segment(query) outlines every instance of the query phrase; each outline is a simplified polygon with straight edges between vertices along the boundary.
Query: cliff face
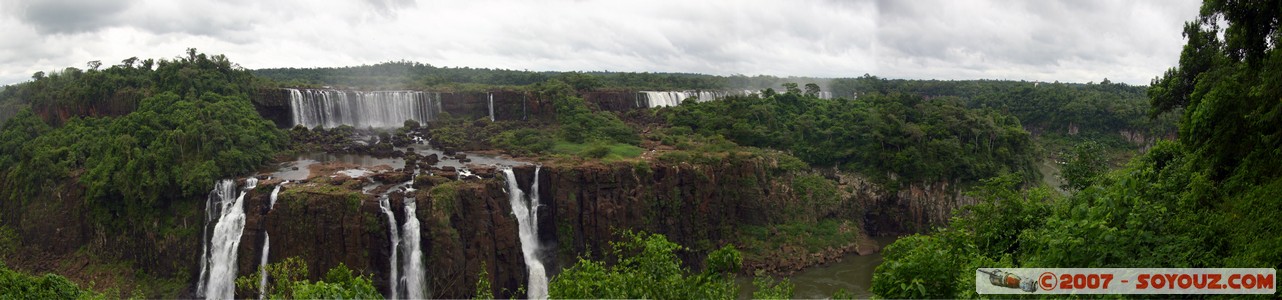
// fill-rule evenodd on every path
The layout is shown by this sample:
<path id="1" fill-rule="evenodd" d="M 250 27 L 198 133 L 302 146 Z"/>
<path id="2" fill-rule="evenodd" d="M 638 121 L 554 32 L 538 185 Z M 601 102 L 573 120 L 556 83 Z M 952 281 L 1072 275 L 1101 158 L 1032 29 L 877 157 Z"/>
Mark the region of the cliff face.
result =
<path id="1" fill-rule="evenodd" d="M 203 202 L 195 200 L 157 203 L 148 208 L 132 207 L 121 199 L 107 199 L 97 203 L 87 203 L 83 198 L 85 190 L 74 176 L 44 186 L 32 187 L 13 186 L 0 174 L 0 194 L 31 189 L 33 194 L 18 201 L 0 201 L 0 224 L 13 231 L 17 243 L 11 253 L 0 253 L 6 265 L 12 268 L 38 274 L 49 272 L 62 275 L 84 286 L 91 281 L 97 282 L 99 288 L 115 287 L 124 293 L 130 293 L 135 286 L 134 277 L 141 273 L 156 278 L 184 281 L 196 276 L 199 266 L 200 240 Z M 134 217 L 132 212 L 139 209 L 156 209 L 166 218 L 158 219 Z M 154 297 L 180 297 L 180 291 L 160 291 Z"/>
<path id="2" fill-rule="evenodd" d="M 852 174 L 780 172 L 766 159 L 748 158 L 699 163 L 637 162 L 547 164 L 538 170 L 537 182 L 542 203 L 537 221 L 542 245 L 540 255 L 551 275 L 585 255 L 600 258 L 609 251 L 618 230 L 642 230 L 667 235 L 670 240 L 690 248 L 678 254 L 687 264 L 698 267 L 706 253 L 727 244 L 743 245 L 742 227 L 772 228 L 775 224 L 810 224 L 823 219 L 841 220 L 840 231 L 857 232 L 860 238 L 818 250 L 785 244 L 776 256 L 749 261 L 747 267 L 785 273 L 835 259 L 846 253 L 875 251 L 876 247 L 864 243 L 866 235 L 892 235 L 921 231 L 946 221 L 951 210 L 971 202 L 946 184 L 916 185 L 891 193 Z M 371 275 L 378 290 L 388 294 L 391 248 L 387 218 L 378 205 L 378 196 L 396 183 L 385 183 L 367 193 L 361 189 L 368 182 L 323 176 L 308 181 L 288 183 L 282 189 L 274 209 L 269 207 L 271 191 L 279 182 L 265 179 L 245 197 L 246 224 L 238 253 L 237 272 L 242 276 L 258 273 L 264 233 L 271 235 L 269 263 L 297 256 L 307 262 L 312 280 L 321 278 L 325 271 L 341 263 L 360 273 Z M 497 297 L 524 297 L 516 292 L 528 282 L 525 264 L 505 182 L 491 173 L 461 181 L 432 176 L 420 176 L 411 192 L 392 191 L 388 194 L 398 228 L 408 219 L 403 207 L 407 196 L 415 199 L 429 295 L 440 298 L 470 298 L 483 267 Z M 105 228 L 92 222 L 94 210 L 85 205 L 73 180 L 62 186 L 50 187 L 26 203 L 3 202 L 3 224 L 16 230 L 22 241 L 21 250 L 7 258 L 8 265 L 25 270 L 65 274 L 77 271 L 59 262 L 82 249 L 101 252 L 106 258 L 132 263 L 138 272 L 186 281 L 182 295 L 191 295 L 200 266 L 201 225 L 205 225 L 202 200 L 178 201 L 166 210 L 173 212 L 173 220 L 130 221 L 131 228 Z M 834 180 L 839 200 L 827 203 L 809 202 L 809 187 L 797 184 L 798 176 L 822 176 Z M 521 190 L 533 191 L 536 166 L 513 168 Z M 241 291 L 237 296 L 252 297 L 254 291 Z"/>
<path id="3" fill-rule="evenodd" d="M 573 263 L 576 256 L 589 252 L 598 255 L 608 252 L 616 230 L 631 229 L 665 234 L 674 242 L 692 247 L 694 251 L 683 253 L 682 258 L 689 264 L 698 265 L 705 253 L 729 241 L 736 226 L 751 224 L 761 225 L 784 219 L 783 210 L 778 208 L 793 200 L 784 186 L 773 182 L 765 170 L 756 164 L 739 164 L 714 167 L 684 164 L 621 165 L 588 165 L 573 167 L 553 167 L 547 176 L 548 189 L 541 190 L 551 206 L 552 213 L 540 219 L 541 236 L 551 245 L 558 245 L 557 262 Z"/>
<path id="4" fill-rule="evenodd" d="M 890 193 L 858 176 L 839 172 L 836 176 L 839 185 L 862 196 L 856 197 L 860 211 L 863 226 L 868 233 L 878 236 L 894 236 L 925 232 L 936 226 L 946 225 L 953 211 L 964 206 L 978 203 L 973 198 L 963 195 L 961 188 L 947 182 L 923 183 L 911 184 L 897 191 Z"/>
<path id="5" fill-rule="evenodd" d="M 517 223 L 504 188 L 506 184 L 497 180 L 491 180 L 450 183 L 454 186 L 439 190 L 446 191 L 432 195 L 430 190 L 419 190 L 418 199 L 417 215 L 422 223 L 423 248 L 428 276 L 428 288 L 433 298 L 464 298 L 471 297 L 483 266 L 490 277 L 494 295 L 501 298 L 526 296 L 515 293 L 520 286 L 525 286 L 528 278 L 520 245 Z"/>

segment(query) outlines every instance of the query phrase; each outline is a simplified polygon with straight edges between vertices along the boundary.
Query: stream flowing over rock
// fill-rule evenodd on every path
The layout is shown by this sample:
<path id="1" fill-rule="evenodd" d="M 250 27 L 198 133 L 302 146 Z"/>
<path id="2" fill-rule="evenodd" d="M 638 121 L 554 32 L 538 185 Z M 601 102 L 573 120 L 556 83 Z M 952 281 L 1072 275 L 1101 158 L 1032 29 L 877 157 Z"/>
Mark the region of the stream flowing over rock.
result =
<path id="1" fill-rule="evenodd" d="M 517 219 L 522 251 L 529 274 L 527 298 L 532 299 L 546 299 L 548 295 L 548 279 L 545 267 L 539 256 L 541 248 L 538 236 L 538 212 L 540 204 L 538 192 L 538 176 L 539 168 L 536 166 L 534 181 L 531 188 L 533 192 L 527 196 L 521 189 L 512 168 L 504 168 L 503 173 L 507 182 L 509 195 L 513 213 Z"/>
<path id="2" fill-rule="evenodd" d="M 245 225 L 244 199 L 247 192 L 255 187 L 257 183 L 257 179 L 251 177 L 246 180 L 246 184 L 239 196 L 233 197 L 235 184 L 232 180 L 220 180 L 211 194 L 207 207 L 218 206 L 220 214 L 205 251 L 207 255 L 202 264 L 201 286 L 197 288 L 197 296 L 203 296 L 208 299 L 227 299 L 234 298 L 235 287 L 237 251 Z"/>

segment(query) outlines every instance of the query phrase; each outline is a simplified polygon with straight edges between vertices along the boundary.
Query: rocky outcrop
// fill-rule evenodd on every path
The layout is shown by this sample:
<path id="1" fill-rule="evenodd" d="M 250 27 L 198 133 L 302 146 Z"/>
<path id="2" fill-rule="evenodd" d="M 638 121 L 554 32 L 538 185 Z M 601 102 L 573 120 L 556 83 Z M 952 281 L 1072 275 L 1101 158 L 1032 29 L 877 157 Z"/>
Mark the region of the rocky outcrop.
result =
<path id="1" fill-rule="evenodd" d="M 428 286 L 434 298 L 468 298 L 475 290 L 475 285 L 483 267 L 490 278 L 494 295 L 501 298 L 525 297 L 515 292 L 527 282 L 527 273 L 519 242 L 517 223 L 513 214 L 502 182 L 496 180 L 451 182 L 438 189 L 436 194 L 432 194 L 432 190 L 419 190 L 417 214 L 422 223 L 426 264 L 429 273 Z"/>
<path id="2" fill-rule="evenodd" d="M 967 205 L 975 204 L 977 200 L 962 194 L 962 188 L 948 182 L 940 182 L 925 184 L 910 184 L 892 193 L 860 176 L 844 172 L 831 172 L 842 190 L 856 195 L 863 227 L 869 234 L 876 236 L 895 236 L 925 232 L 936 226 L 946 225 L 954 210 Z"/>
<path id="3" fill-rule="evenodd" d="M 39 116 L 48 124 L 56 126 L 64 123 L 71 118 L 80 117 L 104 117 L 125 115 L 135 110 L 142 99 L 147 97 L 149 93 L 136 89 L 120 89 L 92 97 L 88 97 L 74 101 L 40 101 L 31 105 L 32 111 Z"/>
<path id="4" fill-rule="evenodd" d="M 147 208 L 130 207 L 122 200 L 101 200 L 120 202 L 98 203 L 87 203 L 84 199 L 85 188 L 79 185 L 77 175 L 73 172 L 72 177 L 50 182 L 46 185 L 27 187 L 8 186 L 10 181 L 0 176 L 0 194 L 31 192 L 28 197 L 16 197 L 23 201 L 0 201 L 0 224 L 15 232 L 18 244 L 13 253 L 0 253 L 6 265 L 12 268 L 35 274 L 50 272 L 63 275 L 83 285 L 91 281 L 97 281 L 99 288 L 114 287 L 126 295 L 132 292 L 132 278 L 101 278 L 104 264 L 115 271 L 112 276 L 132 277 L 136 273 L 161 278 L 184 280 L 198 272 L 201 228 L 203 224 L 202 202 L 194 199 L 185 201 L 160 201 Z M 135 210 L 151 209 L 166 217 L 161 219 L 136 217 Z M 181 297 L 178 291 L 153 295 L 157 297 Z"/>
<path id="5" fill-rule="evenodd" d="M 735 227 L 750 224 L 761 225 L 785 220 L 784 210 L 780 208 L 795 200 L 779 182 L 774 181 L 761 164 L 726 164 L 718 166 L 646 163 L 642 165 L 617 164 L 611 165 L 590 164 L 566 167 L 553 167 L 546 176 L 549 188 L 540 190 L 553 213 L 540 216 L 540 236 L 547 240 L 545 244 L 558 245 L 557 262 L 573 262 L 577 255 L 607 253 L 617 230 L 632 229 L 664 234 L 673 242 L 691 247 L 693 251 L 681 255 L 686 264 L 701 265 L 701 256 L 731 240 Z"/>
<path id="6" fill-rule="evenodd" d="M 598 109 L 604 111 L 623 112 L 645 107 L 642 104 L 645 100 L 644 96 L 635 91 L 593 91 L 580 94 L 587 103 L 593 104 Z"/>
<path id="7" fill-rule="evenodd" d="M 513 168 L 519 187 L 531 192 L 536 178 L 542 203 L 537 220 L 543 260 L 552 275 L 585 255 L 601 259 L 620 230 L 642 230 L 661 234 L 690 249 L 678 254 L 685 263 L 699 269 L 705 254 L 722 246 L 742 242 L 741 227 L 771 228 L 775 224 L 809 224 L 822 219 L 841 219 L 841 231 L 858 233 L 859 238 L 816 249 L 784 244 L 773 256 L 748 261 L 746 267 L 782 274 L 833 261 L 848 253 L 870 253 L 878 248 L 865 235 L 893 235 L 921 231 L 946 221 L 951 211 L 971 202 L 949 184 L 914 185 L 890 193 L 858 176 L 840 172 L 782 171 L 767 158 L 730 156 L 696 163 L 653 160 L 613 162 L 583 161 L 547 163 L 537 171 L 532 165 Z M 429 292 L 432 297 L 469 298 L 483 268 L 497 297 L 522 297 L 516 292 L 527 283 L 527 273 L 504 178 L 488 176 L 449 179 L 441 174 L 417 176 L 411 193 L 392 188 L 408 180 L 403 170 L 381 170 L 357 179 L 337 174 L 312 174 L 307 180 L 284 185 L 274 209 L 270 207 L 270 192 L 280 181 L 264 180 L 245 197 L 246 224 L 238 252 L 237 273 L 242 276 L 258 273 L 264 234 L 272 236 L 268 263 L 298 256 L 308 263 L 311 280 L 320 279 L 325 271 L 341 263 L 359 273 L 371 275 L 377 288 L 388 295 L 391 247 L 386 216 L 378 206 L 378 195 L 388 192 L 397 225 L 402 228 L 408 217 L 403 209 L 407 196 L 415 199 Z M 36 253 L 68 254 L 89 247 L 117 259 L 134 263 L 139 271 L 169 278 L 182 277 L 194 288 L 199 266 L 203 201 L 173 202 L 173 220 L 129 223 L 135 228 L 103 228 L 89 221 L 95 218 L 76 193 L 83 189 L 72 185 L 43 190 L 41 198 L 21 204 L 3 202 L 3 223 L 18 230 L 27 256 Z M 836 182 L 840 200 L 833 203 L 811 203 L 805 186 L 794 183 L 802 175 L 826 177 Z M 41 260 L 48 263 L 8 264 L 28 270 L 60 272 L 57 257 Z M 475 168 L 482 174 L 498 173 L 484 168 Z M 242 291 L 238 296 L 253 297 L 252 291 Z M 335 173 L 342 168 L 313 171 Z M 421 172 L 446 172 L 428 168 Z"/>

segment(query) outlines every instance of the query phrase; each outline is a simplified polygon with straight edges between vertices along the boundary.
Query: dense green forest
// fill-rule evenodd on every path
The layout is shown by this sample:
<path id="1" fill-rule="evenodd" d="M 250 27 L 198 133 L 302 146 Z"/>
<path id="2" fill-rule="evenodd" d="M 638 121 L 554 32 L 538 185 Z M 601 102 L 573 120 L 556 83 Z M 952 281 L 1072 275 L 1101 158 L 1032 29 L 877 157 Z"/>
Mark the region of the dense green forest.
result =
<path id="1" fill-rule="evenodd" d="M 418 62 L 398 61 L 370 65 L 330 68 L 282 68 L 253 70 L 256 76 L 275 81 L 281 86 L 310 86 L 355 87 L 367 89 L 418 89 L 456 91 L 489 90 L 500 88 L 518 88 L 542 83 L 554 79 L 569 84 L 579 91 L 608 90 L 754 90 L 776 87 L 789 82 L 807 84 L 825 85 L 829 79 L 806 77 L 781 77 L 765 75 L 748 76 L 742 75 L 722 76 L 686 73 L 615 72 L 606 71 L 562 72 L 457 67 L 440 67 Z"/>
<path id="2" fill-rule="evenodd" d="M 877 270 L 872 291 L 886 298 L 937 298 L 976 297 L 972 272 L 976 267 L 1221 267 L 1282 268 L 1282 214 L 1282 202 L 1275 200 L 1282 192 L 1282 113 L 1282 82 L 1282 52 L 1275 47 L 1282 15 L 1276 2 L 1266 4 L 1225 1 L 1206 1 L 1197 20 L 1186 23 L 1184 33 L 1187 40 L 1178 65 L 1153 81 L 1149 94 L 1154 115 L 1170 112 L 1179 114 L 1179 141 L 1163 141 L 1119 170 L 1109 172 L 1071 196 L 1058 197 L 1044 189 L 1020 190 L 1014 180 L 1006 178 L 991 179 L 975 194 L 986 200 L 957 215 L 949 226 L 930 234 L 903 238 L 885 249 L 886 260 Z"/>
<path id="3" fill-rule="evenodd" d="M 127 211 L 144 210 L 138 214 L 126 214 L 142 218 L 151 217 L 145 210 L 159 202 L 202 195 L 215 180 L 250 171 L 266 162 L 286 144 L 285 135 L 257 114 L 247 98 L 252 75 L 232 65 L 225 57 L 196 54 L 193 49 L 190 56 L 174 60 L 160 60 L 152 70 L 148 59 L 140 69 L 125 63 L 105 70 L 71 71 L 51 75 L 5 90 L 34 105 L 73 106 L 93 106 L 92 101 L 108 101 L 100 95 L 117 94 L 119 90 L 139 90 L 140 96 L 135 109 L 120 117 L 71 117 L 62 125 L 59 118 L 42 119 L 30 110 L 21 111 L 0 129 L 0 170 L 4 170 L 5 198 L 15 201 L 27 198 L 42 187 L 73 175 L 88 189 L 88 202 L 106 201 L 110 207 Z"/>
<path id="4" fill-rule="evenodd" d="M 1037 179 L 1037 173 L 1030 166 L 1036 154 L 1026 132 L 1020 126 L 1018 119 L 990 110 L 967 109 L 954 98 L 925 99 L 920 96 L 900 94 L 870 94 L 853 100 L 845 99 L 826 100 L 804 94 L 793 86 L 780 94 L 728 98 L 723 101 L 701 102 L 688 101 L 684 104 L 664 111 L 670 124 L 707 136 L 722 136 L 741 145 L 786 150 L 816 168 L 837 168 L 870 176 L 892 188 L 911 183 L 947 181 L 969 183 L 984 178 L 1013 173 L 1030 180 Z"/>
<path id="5" fill-rule="evenodd" d="M 992 108 L 1018 117 L 1026 128 L 1036 131 L 1068 131 L 1071 127 L 1083 134 L 1100 133 L 1116 134 L 1118 130 L 1128 130 L 1153 135 L 1164 135 L 1174 133 L 1175 114 L 1153 114 L 1151 119 L 1145 87 L 1109 82 L 1106 78 L 1099 83 L 1053 83 L 1014 81 L 994 81 L 990 80 L 958 81 L 884 79 L 866 75 L 864 77 L 834 79 L 830 88 L 834 95 L 845 96 L 896 92 L 923 96 L 928 98 L 943 97 L 957 97 L 966 106 L 972 108 Z"/>
<path id="6" fill-rule="evenodd" d="M 146 239 L 197 239 L 200 231 L 182 230 L 185 220 L 200 214 L 196 199 L 202 199 L 215 180 L 245 174 L 270 161 L 288 142 L 284 133 L 258 115 L 247 97 L 255 77 L 220 55 L 197 54 L 193 48 L 186 56 L 173 59 L 148 60 L 136 65 L 133 58 L 101 71 L 95 66 L 85 71 L 70 68 L 53 74 L 38 74 L 33 81 L 8 87 L 0 97 L 0 103 L 22 103 L 26 106 L 0 126 L 0 188 L 0 202 L 15 210 L 3 217 L 18 216 L 22 207 L 31 207 L 38 196 L 70 192 L 86 211 L 62 212 L 64 217 L 89 216 L 88 224 L 96 231 L 113 234 L 93 246 L 83 245 L 82 251 L 92 259 L 127 274 L 131 263 L 123 257 L 136 253 L 155 253 L 111 245 L 147 246 Z M 154 285 L 133 290 L 139 298 L 170 294 L 185 284 L 181 278 L 155 278 L 143 273 L 131 274 Z M 73 287 L 65 287 L 49 276 L 38 287 L 54 289 L 26 295 L 40 299 L 45 292 L 77 297 Z M 104 104 L 124 107 L 111 113 L 98 113 Z M 11 236 L 10 241 L 21 247 L 21 240 Z M 14 220 L 3 220 L 17 229 Z M 0 233 L 10 231 L 0 225 Z"/>
<path id="7" fill-rule="evenodd" d="M 1055 82 L 894 80 L 870 76 L 836 79 L 723 76 L 676 73 L 550 72 L 438 67 L 411 61 L 342 68 L 244 70 L 223 56 L 189 52 L 173 59 L 127 59 L 106 68 L 100 63 L 33 75 L 31 81 L 0 89 L 0 201 L 18 204 L 65 182 L 77 183 L 100 231 L 113 232 L 132 227 L 170 228 L 179 218 L 163 213 L 168 206 L 194 204 L 216 179 L 247 175 L 305 139 L 338 131 L 281 130 L 259 116 L 249 98 L 259 88 L 302 86 L 454 90 L 521 89 L 552 101 L 556 119 L 534 124 L 449 118 L 434 124 L 409 124 L 399 133 L 423 127 L 438 145 L 460 150 L 499 149 L 516 156 L 605 161 L 640 160 L 647 148 L 666 150 L 651 159 L 681 163 L 733 160 L 743 154 L 769 157 L 780 171 L 801 171 L 795 189 L 809 192 L 816 203 L 837 196 L 835 180 L 814 173 L 834 169 L 863 175 L 892 191 L 910 184 L 951 182 L 981 203 L 958 210 L 948 226 L 900 239 L 884 249 L 885 261 L 877 270 L 872 291 L 885 298 L 975 298 L 972 270 L 978 267 L 1282 267 L 1282 204 L 1274 199 L 1282 193 L 1282 71 L 1282 52 L 1275 48 L 1282 16 L 1276 4 L 1267 8 L 1215 0 L 1205 3 L 1200 17 L 1185 26 L 1186 45 L 1178 65 L 1145 87 L 1103 81 L 1084 84 Z M 736 294 L 732 279 L 745 257 L 770 250 L 722 248 L 708 254 L 705 270 L 691 270 L 672 254 L 691 245 L 678 245 L 657 234 L 627 233 L 606 261 L 580 260 L 550 282 L 553 297 L 728 298 Z M 598 110 L 582 96 L 592 90 L 639 90 L 732 89 L 760 87 L 763 93 L 707 102 L 687 101 L 680 106 L 618 113 Z M 289 259 L 271 266 L 274 297 L 378 297 L 369 279 L 344 267 L 332 270 L 322 282 L 305 280 L 306 266 Z M 0 289 L 37 298 L 102 298 L 56 275 L 33 277 L 0 266 Z M 1032 166 L 1049 155 L 1062 161 L 1068 195 L 1037 184 L 1041 175 Z M 791 297 L 791 286 L 759 277 L 760 297 Z M 838 226 L 815 219 L 795 224 L 806 234 Z M 11 230 L 0 225 L 0 253 L 18 246 Z M 157 233 L 173 239 L 193 239 L 200 233 L 163 231 Z M 766 236 L 792 233 L 778 228 L 749 228 Z M 1124 134 L 1140 134 L 1160 141 L 1126 141 Z M 258 278 L 242 278 L 241 289 L 254 290 Z M 837 98 L 819 99 L 820 86 Z M 1109 161 L 1124 164 L 1109 171 Z"/>

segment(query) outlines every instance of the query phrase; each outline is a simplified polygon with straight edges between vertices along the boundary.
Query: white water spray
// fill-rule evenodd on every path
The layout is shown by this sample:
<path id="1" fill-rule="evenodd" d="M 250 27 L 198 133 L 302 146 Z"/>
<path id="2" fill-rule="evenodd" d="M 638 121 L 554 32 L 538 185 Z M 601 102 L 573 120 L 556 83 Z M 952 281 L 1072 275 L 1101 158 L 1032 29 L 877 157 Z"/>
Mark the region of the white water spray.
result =
<path id="1" fill-rule="evenodd" d="M 407 218 L 406 222 L 402 231 L 405 249 L 404 250 L 405 259 L 403 263 L 404 274 L 403 278 L 406 291 L 405 297 L 409 299 L 424 299 L 425 282 L 423 256 L 421 247 L 420 224 L 416 216 L 416 207 L 415 198 L 405 197 L 405 214 Z"/>
<path id="2" fill-rule="evenodd" d="M 537 191 L 539 169 L 536 168 L 532 189 L 534 193 L 527 198 L 524 192 L 520 189 L 512 168 L 504 168 L 503 172 L 508 183 L 509 197 L 513 212 L 517 218 L 519 230 L 519 235 L 523 256 L 527 266 L 529 281 L 527 285 L 527 298 L 532 299 L 546 299 L 548 295 L 548 280 L 545 268 L 539 257 L 538 252 L 541 248 L 539 244 L 537 222 L 537 209 L 539 205 L 539 198 Z"/>
<path id="3" fill-rule="evenodd" d="M 270 242 L 269 235 L 264 229 L 264 239 L 260 261 L 260 274 L 259 299 L 265 299 L 267 282 L 267 266 L 270 249 Z M 278 197 L 281 187 L 290 181 L 286 180 L 275 186 L 270 195 L 269 212 L 273 209 Z"/>
<path id="4" fill-rule="evenodd" d="M 400 243 L 400 236 L 394 215 L 391 209 L 390 201 L 388 195 L 384 193 L 379 200 L 380 209 L 387 215 L 389 226 L 389 235 L 391 243 L 390 268 L 390 275 L 389 277 L 390 291 L 387 299 L 398 299 L 398 284 L 399 280 L 398 271 L 398 250 Z"/>
<path id="5" fill-rule="evenodd" d="M 421 123 L 433 121 L 440 112 L 440 94 L 415 91 L 349 91 L 326 89 L 287 89 L 290 93 L 290 105 L 294 124 L 310 128 L 318 126 L 329 128 L 348 125 L 358 128 L 400 128 L 405 120 L 414 120 Z"/>
<path id="6" fill-rule="evenodd" d="M 234 297 L 234 282 L 236 274 L 235 265 L 238 247 L 245 223 L 245 217 L 243 207 L 245 195 L 257 185 L 257 178 L 246 178 L 246 183 L 238 197 L 232 198 L 235 186 L 232 180 L 223 180 L 218 182 L 213 193 L 218 194 L 221 216 L 214 228 L 213 235 L 205 252 L 208 256 L 202 259 L 206 260 L 207 271 L 202 270 L 202 280 L 207 279 L 204 283 L 204 288 L 198 288 L 197 294 L 209 299 L 229 299 Z"/>
<path id="7" fill-rule="evenodd" d="M 489 115 L 490 121 L 493 122 L 495 121 L 494 104 L 494 100 L 493 95 L 492 93 L 488 93 Z"/>
<path id="8" fill-rule="evenodd" d="M 268 233 L 264 232 L 264 242 L 263 246 L 262 255 L 260 259 L 260 266 L 259 299 L 265 299 L 266 294 L 267 278 L 267 269 L 266 267 L 267 263 L 270 244 L 269 241 L 270 237 Z"/>

